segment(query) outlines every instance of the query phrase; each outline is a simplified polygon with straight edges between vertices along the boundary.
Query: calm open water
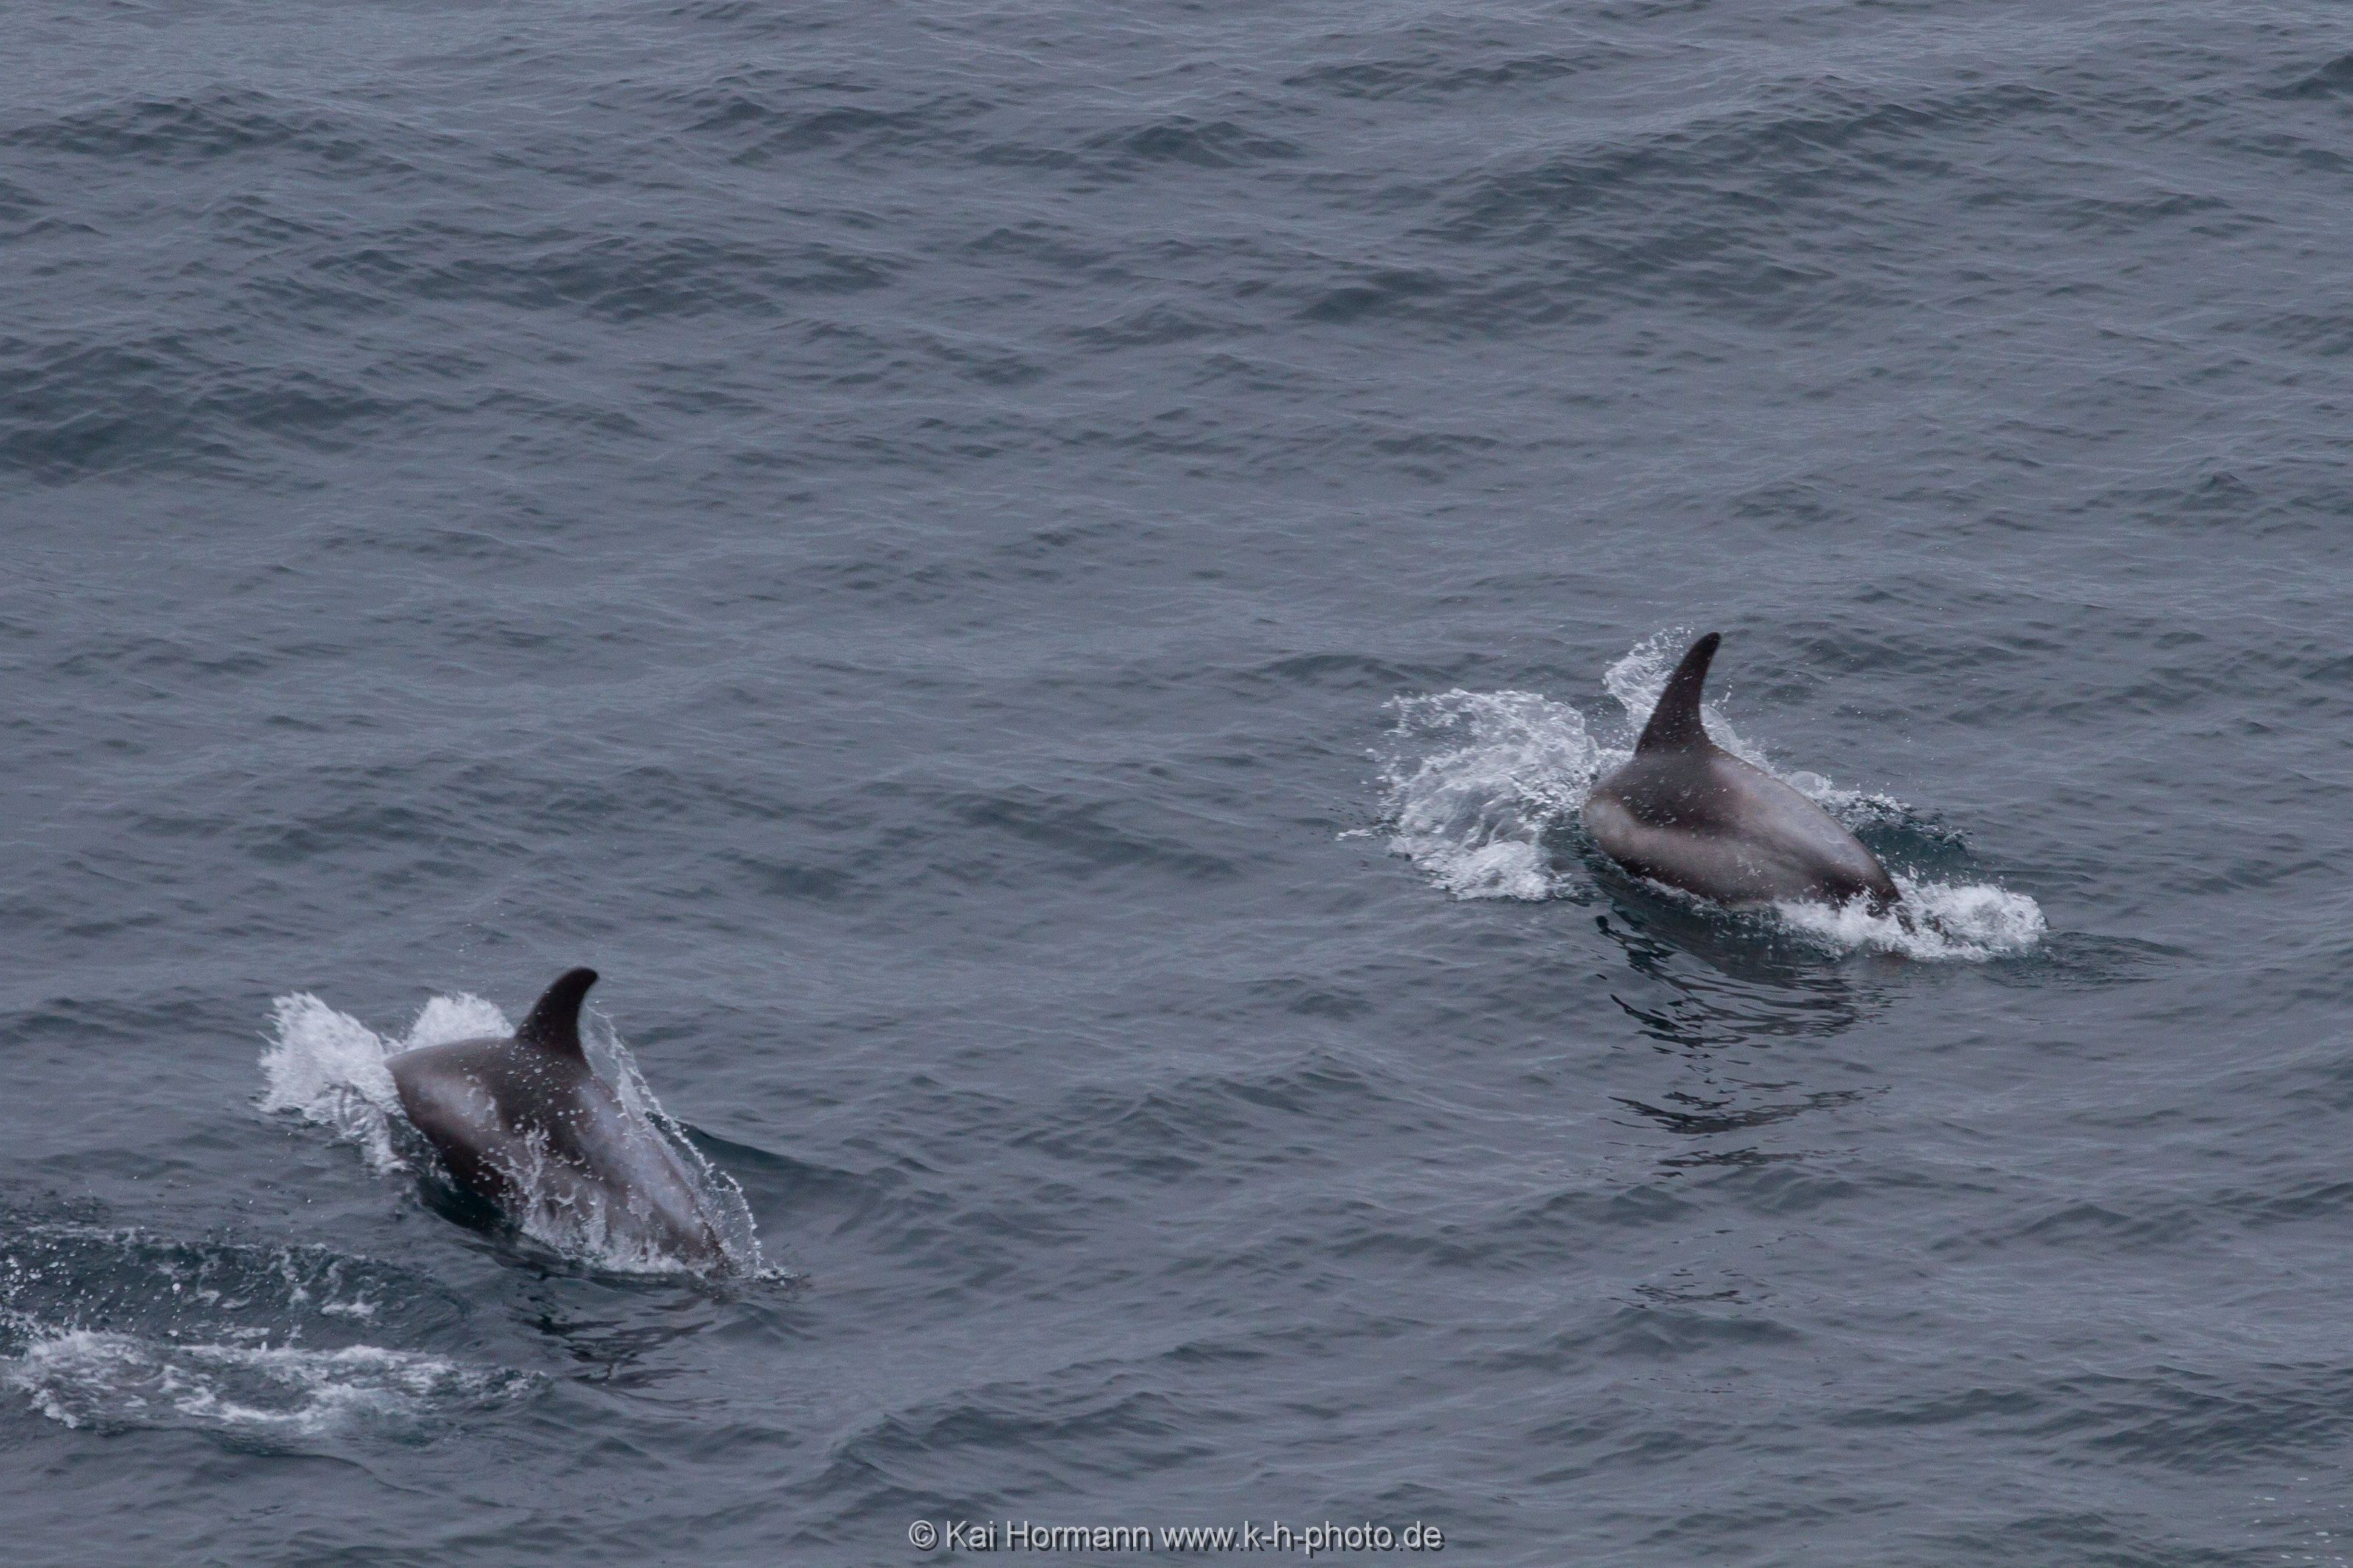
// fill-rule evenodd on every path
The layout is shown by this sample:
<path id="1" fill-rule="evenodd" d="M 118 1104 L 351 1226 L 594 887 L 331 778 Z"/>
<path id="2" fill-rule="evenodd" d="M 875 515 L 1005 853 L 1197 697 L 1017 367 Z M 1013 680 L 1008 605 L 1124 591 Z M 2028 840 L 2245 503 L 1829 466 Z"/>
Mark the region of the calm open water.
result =
<path id="1" fill-rule="evenodd" d="M 2337 1563 L 2353 1525 L 2353 1037 L 2347 1025 L 2353 710 L 2353 15 L 2312 4 L 1383 4 L 1157 7 L 666 0 L 37 3 L 12 8 L 0 101 L 0 1513 L 11 1563 L 913 1564 L 910 1522 L 1437 1524 L 1446 1563 L 1840 1565 Z M 509 1018 L 582 962 L 621 1054 L 750 1204 L 764 1263 L 715 1279 L 630 1274 L 450 1223 L 337 1115 L 337 1064 L 496 1004 Z M 1719 627 L 1718 726 L 1858 825 L 1940 921 L 1919 938 L 1812 911 L 1709 917 L 1610 878 L 1576 830 L 1574 808 L 1686 634 Z"/>

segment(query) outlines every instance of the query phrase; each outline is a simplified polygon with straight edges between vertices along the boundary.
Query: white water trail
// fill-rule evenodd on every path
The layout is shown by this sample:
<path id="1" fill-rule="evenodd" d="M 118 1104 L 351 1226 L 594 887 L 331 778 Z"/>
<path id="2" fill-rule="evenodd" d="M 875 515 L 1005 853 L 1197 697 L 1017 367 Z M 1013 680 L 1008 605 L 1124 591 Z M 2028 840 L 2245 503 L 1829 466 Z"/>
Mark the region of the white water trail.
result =
<path id="1" fill-rule="evenodd" d="M 314 1436 L 359 1422 L 406 1424 L 455 1407 L 495 1403 L 524 1394 L 538 1381 L 521 1372 L 470 1367 L 434 1355 L 361 1345 L 328 1350 L 160 1341 L 123 1332 L 72 1329 L 38 1335 L 19 1354 L 0 1359 L 0 1384 L 24 1395 L 37 1411 L 69 1427 L 192 1427 Z"/>

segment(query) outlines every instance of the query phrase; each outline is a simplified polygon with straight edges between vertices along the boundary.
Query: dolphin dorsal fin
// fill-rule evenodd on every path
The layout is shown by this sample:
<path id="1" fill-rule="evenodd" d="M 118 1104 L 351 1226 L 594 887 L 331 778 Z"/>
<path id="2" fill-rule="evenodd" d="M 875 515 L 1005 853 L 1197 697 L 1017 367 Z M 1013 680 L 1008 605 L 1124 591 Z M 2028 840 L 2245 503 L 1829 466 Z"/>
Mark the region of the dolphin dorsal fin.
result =
<path id="1" fill-rule="evenodd" d="M 578 1019 L 585 995 L 599 977 L 595 970 L 584 967 L 568 970 L 547 989 L 515 1032 L 515 1040 L 570 1059 L 586 1061 L 578 1030 Z"/>
<path id="2" fill-rule="evenodd" d="M 1701 713 L 1701 699 L 1706 675 L 1722 637 L 1713 631 L 1695 640 L 1672 674 L 1637 743 L 1636 753 L 1694 749 L 1709 745 Z"/>

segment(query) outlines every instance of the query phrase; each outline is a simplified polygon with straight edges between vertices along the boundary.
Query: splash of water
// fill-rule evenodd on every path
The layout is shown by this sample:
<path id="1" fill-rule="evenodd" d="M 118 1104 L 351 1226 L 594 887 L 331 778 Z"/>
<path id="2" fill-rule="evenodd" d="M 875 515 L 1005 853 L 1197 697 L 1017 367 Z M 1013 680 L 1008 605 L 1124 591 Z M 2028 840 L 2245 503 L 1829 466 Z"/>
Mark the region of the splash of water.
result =
<path id="1" fill-rule="evenodd" d="M 0 1384 L 25 1395 L 36 1409 L 69 1427 L 195 1427 L 311 1436 L 359 1423 L 406 1425 L 454 1407 L 501 1403 L 527 1392 L 538 1380 L 517 1371 L 470 1367 L 429 1354 L 359 1344 L 332 1350 L 164 1342 L 123 1332 L 73 1328 L 36 1337 L 21 1354 L 0 1360 Z"/>
<path id="2" fill-rule="evenodd" d="M 1577 708 L 1529 691 L 1453 691 L 1394 699 L 1395 725 L 1388 748 L 1377 756 L 1392 850 L 1410 858 L 1433 884 L 1456 898 L 1538 900 L 1555 897 L 1575 883 L 1574 863 L 1557 864 L 1549 843 L 1569 836 L 1595 782 L 1630 757 L 1633 737 L 1654 706 L 1689 638 L 1673 629 L 1645 637 L 1609 668 L 1602 683 L 1620 710 L 1605 742 Z M 1836 951 L 1882 950 L 1929 960 L 1980 960 L 2021 952 L 2038 943 L 2048 928 L 2034 899 L 1991 884 L 1941 882 L 1894 870 L 1911 919 L 1873 914 L 1862 906 L 1793 902 L 1775 906 L 1786 928 Z M 1915 814 L 1894 796 L 1842 787 L 1817 773 L 1779 770 L 1712 704 L 1703 704 L 1703 719 L 1715 743 L 1799 789 L 1851 829 L 1909 825 Z"/>
<path id="3" fill-rule="evenodd" d="M 1460 690 L 1396 700 L 1398 745 L 1384 763 L 1392 848 L 1412 858 L 1437 885 L 1458 898 L 1540 900 L 1552 896 L 1556 879 L 1543 841 L 1546 832 L 1573 818 L 1609 754 L 1591 739 L 1579 711 L 1534 693 L 1509 690 L 1482 693 Z M 1436 748 L 1414 756 L 1416 744 Z"/>
<path id="4" fill-rule="evenodd" d="M 1787 902 L 1775 907 L 1785 925 L 1836 951 L 1872 950 L 1903 953 L 1918 959 L 1978 961 L 2025 952 L 2040 942 L 2048 927 L 2038 903 L 2031 897 L 1988 883 L 1955 884 L 1917 879 L 1899 872 L 1892 872 L 1913 920 L 1907 925 L 1894 912 L 1873 914 L 1862 900 L 1836 906 L 1815 902 Z"/>
<path id="5" fill-rule="evenodd" d="M 360 1145 L 373 1168 L 385 1173 L 404 1165 L 390 1139 L 390 1119 L 398 1114 L 397 1094 L 387 1068 L 385 1041 L 355 1020 L 334 1011 L 311 994 L 293 994 L 274 999 L 275 1042 L 261 1058 L 267 1087 L 261 1104 L 266 1110 L 297 1110 L 307 1119 L 332 1128 L 343 1140 Z"/>
<path id="6" fill-rule="evenodd" d="M 715 1265 L 678 1257 L 657 1242 L 648 1214 L 573 1180 L 543 1144 L 528 1140 L 518 1167 L 506 1173 L 523 1197 L 508 1216 L 527 1237 L 575 1262 L 617 1273 L 761 1272 L 765 1267 L 749 1206 L 738 1184 L 706 1160 L 657 1101 L 625 1044 L 600 1015 L 583 1012 L 583 1051 L 596 1076 L 614 1089 L 636 1137 L 665 1143 L 681 1158 L 693 1180 L 700 1209 L 721 1242 Z M 275 998 L 272 1041 L 262 1054 L 262 1110 L 296 1113 L 358 1146 L 378 1174 L 396 1174 L 432 1157 L 405 1118 L 387 1064 L 401 1052 L 461 1040 L 510 1035 L 512 1025 L 494 1005 L 469 994 L 433 997 L 396 1044 L 307 993 Z"/>

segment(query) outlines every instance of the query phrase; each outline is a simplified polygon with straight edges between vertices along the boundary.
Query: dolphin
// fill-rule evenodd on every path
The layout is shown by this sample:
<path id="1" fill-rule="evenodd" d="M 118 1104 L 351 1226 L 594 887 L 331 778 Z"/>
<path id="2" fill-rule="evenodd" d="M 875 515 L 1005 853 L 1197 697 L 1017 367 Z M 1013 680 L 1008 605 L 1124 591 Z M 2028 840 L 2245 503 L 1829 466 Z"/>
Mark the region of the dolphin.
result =
<path id="1" fill-rule="evenodd" d="M 1628 762 L 1596 784 L 1582 810 L 1583 822 L 1595 842 L 1620 866 L 1642 877 L 1734 907 L 1799 900 L 1841 903 L 1862 897 L 1875 914 L 1898 905 L 1901 892 L 1880 861 L 1853 835 L 1796 789 L 1712 743 L 1701 716 L 1702 689 L 1721 635 L 1710 632 L 1694 642 L 1673 671 Z"/>
<path id="2" fill-rule="evenodd" d="M 669 1138 L 625 1107 L 612 1088 L 595 1075 L 583 1052 L 577 1024 L 585 994 L 599 977 L 592 968 L 574 968 L 554 981 L 511 1038 L 483 1037 L 413 1049 L 390 1058 L 388 1067 L 406 1117 L 438 1152 L 458 1186 L 515 1219 L 534 1207 L 550 1206 L 602 1233 L 599 1240 L 653 1251 L 665 1258 L 702 1267 L 724 1260 L 726 1250 L 692 1172 Z"/>

